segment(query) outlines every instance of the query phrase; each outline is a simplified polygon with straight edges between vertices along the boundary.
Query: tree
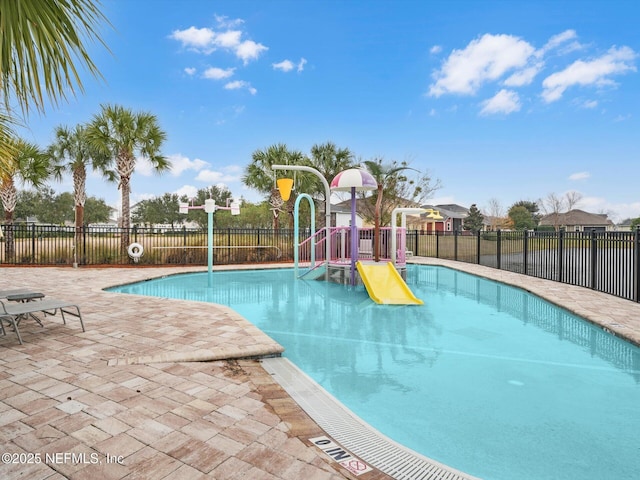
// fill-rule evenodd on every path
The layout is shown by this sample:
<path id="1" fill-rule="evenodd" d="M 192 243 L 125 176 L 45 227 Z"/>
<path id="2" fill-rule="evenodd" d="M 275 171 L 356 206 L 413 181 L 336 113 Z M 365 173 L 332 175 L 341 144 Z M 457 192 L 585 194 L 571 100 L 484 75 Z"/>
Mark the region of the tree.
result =
<path id="1" fill-rule="evenodd" d="M 568 191 L 563 197 L 553 193 L 548 194 L 546 198 L 539 201 L 541 207 L 544 212 L 553 219 L 553 225 L 555 230 L 557 230 L 559 226 L 559 214 L 563 212 L 572 210 L 582 199 L 582 194 L 575 191 Z"/>
<path id="2" fill-rule="evenodd" d="M 495 198 L 491 198 L 488 202 L 488 205 L 485 211 L 486 216 L 489 220 L 491 230 L 494 231 L 502 227 L 505 221 L 505 215 L 504 210 L 499 200 Z"/>
<path id="3" fill-rule="evenodd" d="M 109 206 L 103 199 L 99 199 L 93 196 L 86 198 L 84 213 L 84 219 L 86 224 L 97 223 L 103 223 L 108 221 L 112 213 L 115 209 Z"/>
<path id="4" fill-rule="evenodd" d="M 463 228 L 472 232 L 476 233 L 482 230 L 484 225 L 484 216 L 477 207 L 476 204 L 472 204 L 469 210 L 469 214 L 463 221 Z"/>
<path id="5" fill-rule="evenodd" d="M 166 138 L 166 134 L 159 126 L 156 116 L 145 112 L 134 112 L 117 105 L 103 105 L 101 113 L 95 116 L 87 128 L 87 136 L 93 151 L 94 162 L 103 172 L 108 179 L 118 182 L 118 187 L 121 191 L 122 207 L 122 221 L 121 252 L 126 252 L 129 242 L 130 212 L 130 181 L 135 168 L 137 155 L 145 157 L 151 164 L 158 174 L 170 168 L 171 164 L 161 153 L 162 145 Z"/>
<path id="6" fill-rule="evenodd" d="M 375 179 L 377 184 L 377 193 L 374 214 L 374 260 L 379 263 L 380 255 L 380 233 L 381 213 L 384 187 L 386 182 L 391 182 L 394 176 L 400 172 L 409 168 L 408 166 L 404 165 L 399 166 L 395 164 L 387 165 L 383 165 L 381 159 L 371 161 L 365 161 L 364 163 L 367 169 Z"/>
<path id="7" fill-rule="evenodd" d="M 348 148 L 339 148 L 332 142 L 327 142 L 323 144 L 315 144 L 311 147 L 309 160 L 310 166 L 317 170 L 326 180 L 329 185 L 337 174 L 347 169 L 354 167 L 354 156 Z M 324 202 L 328 201 L 324 187 L 316 176 L 308 176 L 312 181 L 310 187 L 304 192 L 319 198 Z"/>
<path id="8" fill-rule="evenodd" d="M 538 203 L 532 201 L 522 200 L 515 203 L 510 207 L 509 211 L 514 207 L 521 206 L 525 208 L 529 213 L 534 223 L 534 227 L 538 225 L 542 215 L 539 213 L 540 207 Z M 508 216 L 510 217 L 509 212 Z"/>
<path id="9" fill-rule="evenodd" d="M 508 215 L 513 224 L 513 228 L 516 230 L 528 230 L 532 229 L 536 226 L 536 222 L 532 214 L 525 206 L 521 205 L 514 204 L 509 210 Z"/>
<path id="10" fill-rule="evenodd" d="M 91 164 L 92 158 L 92 151 L 87 136 L 85 126 L 78 125 L 72 130 L 64 126 L 55 127 L 55 141 L 49 148 L 49 152 L 57 166 L 57 175 L 60 179 L 62 171 L 69 171 L 72 175 L 74 190 L 73 200 L 75 211 L 75 239 L 76 249 L 80 248 L 81 243 L 82 227 L 84 223 L 84 210 L 86 199 L 86 188 L 87 166 Z"/>
<path id="11" fill-rule="evenodd" d="M 0 197 L 5 215 L 5 222 L 8 227 L 5 237 L 5 259 L 12 259 L 15 254 L 15 248 L 13 232 L 13 213 L 16 205 L 17 197 L 16 180 L 36 187 L 41 186 L 50 174 L 50 167 L 49 156 L 36 145 L 20 139 L 15 139 L 11 151 L 17 152 L 14 156 L 4 158 L 5 169 L 0 175 Z"/>
<path id="12" fill-rule="evenodd" d="M 285 144 L 281 143 L 272 145 L 266 149 L 254 151 L 252 155 L 252 161 L 245 169 L 242 180 L 245 185 L 267 195 L 273 214 L 273 229 L 279 229 L 279 213 L 282 209 L 285 203 L 275 185 L 276 172 L 271 167 L 278 164 L 287 165 L 298 165 L 305 164 L 305 159 L 301 152 L 294 150 L 289 150 Z M 295 194 L 289 200 L 292 204 L 295 200 Z"/>
<path id="13" fill-rule="evenodd" d="M 0 58 L 1 86 L 4 98 L 0 111 L 0 175 L 8 174 L 13 168 L 6 158 L 20 155 L 14 149 L 12 126 L 17 121 L 11 113 L 10 102 L 15 101 L 25 115 L 32 108 L 44 113 L 46 98 L 55 106 L 83 89 L 79 67 L 83 67 L 96 78 L 102 77 L 83 44 L 85 40 L 96 41 L 106 47 L 97 30 L 100 24 L 109 22 L 99 9 L 99 0 L 70 0 L 54 2 L 50 0 L 0 0 L 2 41 L 0 45 Z"/>
<path id="14" fill-rule="evenodd" d="M 184 222 L 184 217 L 179 211 L 179 199 L 177 194 L 166 193 L 161 196 L 151 199 L 141 201 L 134 207 L 132 215 L 132 222 L 150 225 L 157 224 L 171 224 L 172 230 L 175 224 Z"/>
<path id="15" fill-rule="evenodd" d="M 424 203 L 440 186 L 440 180 L 432 180 L 428 173 L 422 173 L 412 168 L 404 161 L 400 163 L 394 161 L 382 168 L 390 170 L 397 168 L 401 169 L 394 174 L 386 177 L 383 188 L 383 194 L 380 213 L 380 222 L 382 226 L 390 224 L 392 210 L 399 206 L 414 206 Z M 375 221 L 375 206 L 378 196 L 373 196 L 365 192 L 360 196 L 364 199 L 360 212 L 367 221 Z M 370 162 L 382 164 L 382 159 L 376 159 Z"/>

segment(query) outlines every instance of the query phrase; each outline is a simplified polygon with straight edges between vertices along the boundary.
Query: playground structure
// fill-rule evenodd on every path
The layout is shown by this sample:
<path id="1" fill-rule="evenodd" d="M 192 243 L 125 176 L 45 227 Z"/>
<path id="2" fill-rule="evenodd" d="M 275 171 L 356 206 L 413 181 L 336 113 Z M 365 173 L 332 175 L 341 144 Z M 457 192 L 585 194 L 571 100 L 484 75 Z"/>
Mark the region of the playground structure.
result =
<path id="1" fill-rule="evenodd" d="M 228 198 L 226 207 L 216 205 L 215 200 L 210 198 L 205 200 L 204 205 L 198 206 L 190 205 L 187 203 L 180 203 L 179 208 L 179 213 L 183 214 L 187 214 L 189 210 L 196 209 L 203 209 L 207 213 L 208 221 L 208 228 L 207 233 L 208 242 L 207 246 L 208 252 L 208 287 L 213 287 L 213 229 L 213 214 L 218 210 L 229 210 L 232 215 L 240 215 L 240 204 Z"/>
<path id="2" fill-rule="evenodd" d="M 325 226 L 317 231 L 315 227 L 315 208 L 313 200 L 308 194 L 300 193 L 296 199 L 294 210 L 294 271 L 296 278 L 308 280 L 324 280 L 354 286 L 363 283 L 373 301 L 382 304 L 422 304 L 423 302 L 414 295 L 406 284 L 406 215 L 426 212 L 422 208 L 395 208 L 392 214 L 392 226 L 380 228 L 380 262 L 374 262 L 374 228 L 356 227 L 356 192 L 378 188 L 375 180 L 369 173 L 359 169 L 348 169 L 335 176 L 330 186 L 324 177 L 316 170 L 310 167 L 294 165 L 273 165 L 272 170 L 287 170 L 308 172 L 317 176 L 322 182 L 325 188 Z M 349 191 L 351 195 L 351 225 L 344 227 L 331 227 L 330 195 L 332 191 Z M 299 242 L 299 208 L 302 200 L 308 200 L 311 210 L 311 231 L 309 237 Z M 280 194 L 288 198 L 293 182 L 286 182 L 288 190 Z M 397 214 L 401 214 L 401 226 L 396 228 Z"/>

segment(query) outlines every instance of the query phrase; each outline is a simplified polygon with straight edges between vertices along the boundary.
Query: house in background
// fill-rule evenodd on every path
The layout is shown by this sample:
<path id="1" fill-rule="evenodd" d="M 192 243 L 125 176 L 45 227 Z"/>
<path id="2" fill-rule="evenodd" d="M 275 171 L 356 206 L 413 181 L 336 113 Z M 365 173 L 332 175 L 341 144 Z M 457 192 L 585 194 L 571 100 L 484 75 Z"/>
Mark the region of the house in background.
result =
<path id="1" fill-rule="evenodd" d="M 337 227 L 344 226 L 350 226 L 351 222 L 351 200 L 332 205 L 331 206 L 331 224 Z M 364 220 L 358 211 L 356 206 L 356 226 L 360 228 L 364 226 Z"/>
<path id="2" fill-rule="evenodd" d="M 627 232 L 633 231 L 636 230 L 631 228 L 631 224 L 634 219 L 632 218 L 628 218 L 621 222 L 616 225 L 616 231 Z"/>
<path id="3" fill-rule="evenodd" d="M 563 228 L 567 231 L 572 232 L 597 230 L 595 231 L 610 231 L 614 230 L 614 225 L 612 221 L 608 219 L 607 214 L 594 214 L 577 209 L 573 209 L 565 213 L 555 213 L 547 215 L 541 218 L 539 224 L 541 226 L 550 226 L 556 229 Z"/>
<path id="4" fill-rule="evenodd" d="M 431 233 L 434 231 L 439 232 L 463 231 L 463 222 L 469 213 L 469 209 L 465 207 L 455 204 L 442 204 L 438 205 L 422 205 L 421 208 L 432 209 L 438 211 L 443 218 L 440 220 L 434 220 L 428 217 L 427 213 L 420 215 L 420 224 L 415 228 Z"/>

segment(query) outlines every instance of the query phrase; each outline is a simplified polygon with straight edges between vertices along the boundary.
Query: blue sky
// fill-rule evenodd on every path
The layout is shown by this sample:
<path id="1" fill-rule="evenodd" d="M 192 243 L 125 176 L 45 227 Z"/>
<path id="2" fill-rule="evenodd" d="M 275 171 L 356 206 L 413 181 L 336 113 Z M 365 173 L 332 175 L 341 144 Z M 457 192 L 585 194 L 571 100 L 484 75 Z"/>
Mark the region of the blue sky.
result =
<path id="1" fill-rule="evenodd" d="M 312 1 L 103 0 L 103 10 L 115 28 L 103 30 L 111 54 L 96 45 L 90 50 L 106 80 L 84 77 L 85 93 L 41 117 L 31 116 L 24 136 L 45 146 L 53 139 L 53 127 L 87 122 L 105 102 L 155 114 L 168 136 L 163 153 L 175 164 L 172 173 L 153 176 L 142 158 L 132 181 L 132 202 L 167 192 L 189 193 L 212 184 L 225 184 L 237 196 L 259 201 L 260 195 L 243 187 L 239 179 L 253 152 L 279 142 L 308 154 L 312 145 L 329 141 L 350 149 L 358 158 L 408 161 L 413 168 L 428 172 L 442 183 L 431 202 L 471 204 L 487 209 L 493 198 L 505 209 L 518 200 L 535 200 L 576 190 L 583 196 L 578 208 L 597 213 L 609 213 L 614 220 L 640 216 L 639 178 L 640 174 L 640 81 L 638 70 L 640 6 L 632 0 L 582 1 Z M 115 205 L 120 202 L 117 187 L 92 174 L 87 192 Z M 72 191 L 70 179 L 52 186 L 59 191 Z"/>

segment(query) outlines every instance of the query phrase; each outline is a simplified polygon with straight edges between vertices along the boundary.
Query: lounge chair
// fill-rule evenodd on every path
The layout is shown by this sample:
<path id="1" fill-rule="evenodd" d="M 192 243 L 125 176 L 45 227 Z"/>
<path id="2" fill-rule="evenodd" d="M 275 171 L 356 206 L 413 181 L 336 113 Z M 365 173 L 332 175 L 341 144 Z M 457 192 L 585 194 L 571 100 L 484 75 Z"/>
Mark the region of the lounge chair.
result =
<path id="1" fill-rule="evenodd" d="M 0 290 L 0 299 L 2 299 L 6 298 L 10 296 L 21 295 L 27 295 L 35 293 L 37 293 L 33 290 L 22 288 L 20 289 L 19 289 Z"/>
<path id="2" fill-rule="evenodd" d="M 10 304 L 0 301 L 0 330 L 4 336 L 6 333 L 4 323 L 5 321 L 12 326 L 18 337 L 20 344 L 24 344 L 23 343 L 18 327 L 20 320 L 26 316 L 38 313 L 43 313 L 46 315 L 54 315 L 60 310 L 64 325 L 66 322 L 65 314 L 77 317 L 80 321 L 83 332 L 86 331 L 83 322 L 79 306 L 69 302 L 55 299 L 46 299 L 42 301 Z M 76 311 L 69 310 L 70 308 Z"/>

